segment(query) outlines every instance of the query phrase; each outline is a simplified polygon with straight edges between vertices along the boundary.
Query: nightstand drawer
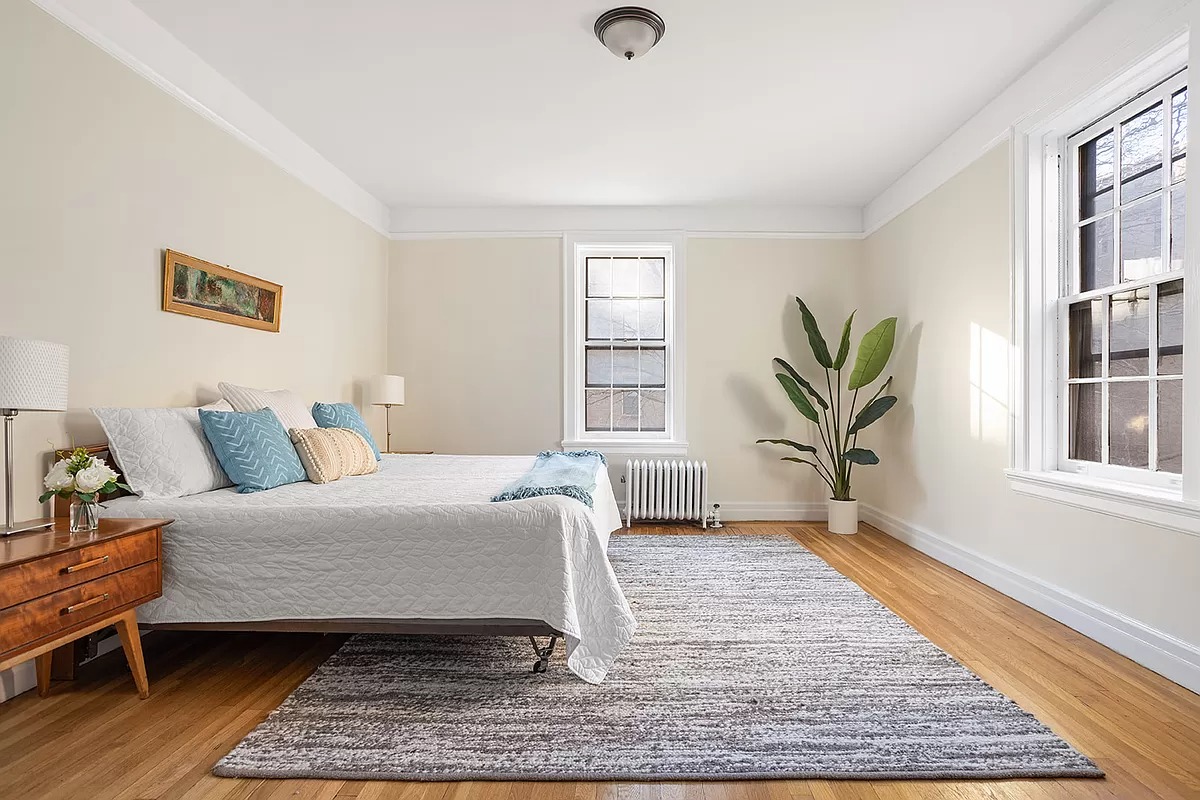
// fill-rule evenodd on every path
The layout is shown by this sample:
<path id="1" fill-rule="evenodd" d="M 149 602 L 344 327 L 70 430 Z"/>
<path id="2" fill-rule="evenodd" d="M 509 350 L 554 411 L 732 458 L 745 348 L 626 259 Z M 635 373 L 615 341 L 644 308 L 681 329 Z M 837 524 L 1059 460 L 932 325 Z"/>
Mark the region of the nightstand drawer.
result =
<path id="1" fill-rule="evenodd" d="M 21 649 L 93 619 L 104 616 L 115 609 L 137 601 L 144 601 L 160 594 L 159 562 L 152 561 L 0 611 L 0 661 L 11 651 Z"/>
<path id="2" fill-rule="evenodd" d="M 159 531 L 154 529 L 85 546 L 78 549 L 12 566 L 0 572 L 0 610 L 22 603 L 157 559 L 159 551 Z"/>

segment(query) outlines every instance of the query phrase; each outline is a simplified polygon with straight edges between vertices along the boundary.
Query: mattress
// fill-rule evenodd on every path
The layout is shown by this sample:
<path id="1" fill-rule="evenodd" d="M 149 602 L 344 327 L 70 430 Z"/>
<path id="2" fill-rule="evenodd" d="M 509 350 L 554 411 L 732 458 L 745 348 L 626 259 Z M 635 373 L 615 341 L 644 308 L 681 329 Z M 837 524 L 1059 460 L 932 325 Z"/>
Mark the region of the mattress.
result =
<path id="1" fill-rule="evenodd" d="M 304 482 L 246 495 L 229 488 L 175 499 L 121 498 L 104 503 L 103 516 L 173 518 L 176 522 L 163 531 L 164 596 L 139 608 L 139 620 L 149 623 L 219 623 L 293 619 L 526 619 L 542 621 L 564 633 L 568 667 L 587 682 L 600 682 L 637 626 L 606 555 L 609 534 L 622 524 L 606 469 L 600 469 L 593 511 L 574 499 L 552 496 L 491 504 L 490 497 L 533 465 L 532 456 L 384 455 L 379 472 L 320 485 Z"/>

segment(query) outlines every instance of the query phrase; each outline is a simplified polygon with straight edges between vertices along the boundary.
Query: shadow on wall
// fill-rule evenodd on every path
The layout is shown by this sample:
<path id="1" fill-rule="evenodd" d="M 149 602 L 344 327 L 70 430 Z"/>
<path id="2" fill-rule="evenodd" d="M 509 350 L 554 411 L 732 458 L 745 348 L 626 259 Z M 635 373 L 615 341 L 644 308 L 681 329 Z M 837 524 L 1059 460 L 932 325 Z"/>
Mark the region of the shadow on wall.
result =
<path id="1" fill-rule="evenodd" d="M 774 407 L 761 386 L 748 376 L 743 374 L 735 374 L 726 378 L 726 384 L 737 405 L 755 430 L 774 431 L 782 430 L 788 419 Z"/>
<path id="2" fill-rule="evenodd" d="M 919 367 L 919 352 L 924 322 L 919 322 L 900 336 L 892 360 L 893 394 L 899 398 L 897 404 L 883 422 L 888 441 L 880 449 L 881 464 L 873 469 L 881 471 L 876 480 L 881 484 L 886 481 L 892 501 L 902 497 L 909 508 L 923 504 L 927 496 L 916 470 L 913 443 L 915 432 L 915 417 L 912 399 L 915 391 L 917 371 Z M 894 514 L 902 509 L 888 508 Z"/>
<path id="3" fill-rule="evenodd" d="M 62 423 L 66 436 L 55 437 L 63 440 L 52 442 L 45 442 L 45 450 L 60 449 L 72 446 L 84 446 L 102 443 L 106 440 L 105 433 L 89 407 L 69 409 L 62 417 Z M 213 387 L 205 385 L 195 385 L 191 393 L 185 393 L 175 402 L 162 404 L 166 406 L 206 405 L 221 399 L 220 393 Z M 97 402 L 98 407 L 106 404 Z"/>
<path id="4" fill-rule="evenodd" d="M 88 408 L 68 410 L 63 417 L 67 435 L 67 441 L 55 443 L 52 448 L 48 441 L 45 448 L 48 452 L 53 449 L 80 446 L 87 446 L 106 442 L 106 436 L 95 415 Z"/>
<path id="5" fill-rule="evenodd" d="M 782 455 L 795 455 L 753 443 L 756 438 L 791 436 L 802 442 L 820 444 L 818 429 L 797 412 L 774 377 L 781 369 L 773 359 L 780 356 L 803 374 L 824 376 L 824 370 L 816 362 L 793 295 L 784 295 L 779 306 L 779 322 L 783 341 L 782 348 L 773 352 L 764 352 L 754 359 L 755 372 L 734 374 L 725 379 L 726 388 L 753 435 L 742 445 L 752 449 L 761 475 L 787 488 L 796 500 L 817 502 L 829 495 L 817 474 L 795 464 L 780 462 Z M 839 335 L 846 315 L 832 312 L 830 303 L 820 302 L 822 333 L 829 337 L 831 329 Z"/>
<path id="6" fill-rule="evenodd" d="M 795 418 L 805 425 L 803 440 L 810 436 L 816 437 L 815 429 L 800 417 L 781 413 L 771 395 L 763 389 L 760 382 L 745 374 L 736 374 L 727 378 L 725 383 L 736 405 L 755 433 L 753 438 L 749 438 L 742 446 L 750 450 L 761 465 L 763 473 L 773 481 L 784 487 L 794 487 L 798 484 L 805 488 L 803 494 L 815 500 L 824 495 L 816 478 L 793 468 L 797 465 L 779 463 L 779 452 L 754 443 L 755 438 L 771 436 L 784 435 L 788 425 Z M 810 492 L 807 488 L 810 482 L 813 488 Z M 777 384 L 772 381 L 772 388 L 777 388 Z"/>

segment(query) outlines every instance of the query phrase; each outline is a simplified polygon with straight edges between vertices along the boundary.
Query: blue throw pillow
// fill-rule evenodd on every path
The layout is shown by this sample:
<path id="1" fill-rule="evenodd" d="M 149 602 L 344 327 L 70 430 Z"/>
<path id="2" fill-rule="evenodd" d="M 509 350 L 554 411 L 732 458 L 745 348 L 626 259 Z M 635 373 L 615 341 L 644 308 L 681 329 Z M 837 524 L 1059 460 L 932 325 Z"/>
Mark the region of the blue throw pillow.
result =
<path id="1" fill-rule="evenodd" d="M 225 412 L 200 409 L 199 413 L 202 429 L 222 467 L 241 493 L 255 492 L 306 480 L 306 472 L 286 431 L 273 411 L 265 408 L 254 412 Z"/>
<path id="2" fill-rule="evenodd" d="M 315 403 L 312 408 L 312 415 L 320 428 L 343 428 L 352 430 L 360 434 L 367 442 L 373 450 L 377 460 L 381 460 L 381 453 L 365 422 L 356 408 L 351 403 Z"/>

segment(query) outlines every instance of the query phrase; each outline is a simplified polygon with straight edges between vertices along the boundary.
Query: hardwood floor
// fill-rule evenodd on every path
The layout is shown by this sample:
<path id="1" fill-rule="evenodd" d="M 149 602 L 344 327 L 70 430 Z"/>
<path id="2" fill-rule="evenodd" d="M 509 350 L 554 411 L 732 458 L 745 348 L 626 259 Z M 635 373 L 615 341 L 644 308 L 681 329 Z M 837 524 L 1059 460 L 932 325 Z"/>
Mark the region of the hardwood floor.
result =
<path id="1" fill-rule="evenodd" d="M 866 526 L 858 537 L 832 537 L 813 525 L 752 523 L 727 526 L 726 531 L 749 534 L 790 533 L 938 644 L 1095 760 L 1109 774 L 1105 780 L 1038 780 L 946 782 L 781 781 L 706 783 L 415 783 L 233 780 L 211 777 L 210 767 L 340 645 L 345 637 L 293 634 L 157 633 L 144 639 L 152 696 L 141 702 L 118 651 L 82 668 L 76 682 L 55 684 L 47 699 L 30 692 L 0 706 L 0 798 L 105 798 L 110 800 L 307 798 L 377 800 L 557 800 L 665 800 L 685 797 L 706 800 L 843 800 L 1063 798 L 1200 798 L 1200 697 L 1131 662 L 1083 636 Z M 635 533 L 692 534 L 693 528 L 635 528 Z"/>

